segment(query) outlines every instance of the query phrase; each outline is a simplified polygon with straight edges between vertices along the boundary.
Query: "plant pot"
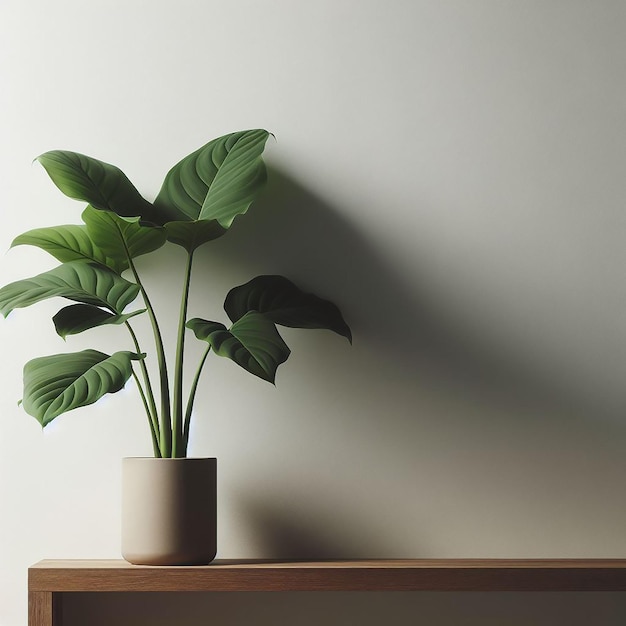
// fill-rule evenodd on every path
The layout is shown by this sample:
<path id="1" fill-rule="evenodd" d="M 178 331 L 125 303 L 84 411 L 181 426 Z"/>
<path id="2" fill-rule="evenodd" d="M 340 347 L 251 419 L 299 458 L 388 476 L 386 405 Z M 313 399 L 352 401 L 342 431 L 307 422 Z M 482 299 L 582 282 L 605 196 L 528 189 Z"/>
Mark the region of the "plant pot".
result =
<path id="1" fill-rule="evenodd" d="M 131 457 L 122 460 L 122 557 L 129 562 L 138 565 L 196 565 L 209 564 L 216 556 L 216 458 L 147 458 Z"/>

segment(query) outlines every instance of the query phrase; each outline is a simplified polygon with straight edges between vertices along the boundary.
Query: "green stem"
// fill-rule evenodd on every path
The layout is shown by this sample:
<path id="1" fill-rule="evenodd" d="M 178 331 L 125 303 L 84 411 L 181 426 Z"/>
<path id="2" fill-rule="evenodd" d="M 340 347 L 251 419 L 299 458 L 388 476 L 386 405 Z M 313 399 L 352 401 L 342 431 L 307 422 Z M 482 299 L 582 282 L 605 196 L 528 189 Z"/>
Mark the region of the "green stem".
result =
<path id="1" fill-rule="evenodd" d="M 151 429 L 155 432 L 157 437 L 160 439 L 160 433 L 158 415 L 152 387 L 147 367 L 145 363 L 145 359 L 141 359 L 139 363 L 144 381 L 147 396 L 147 400 L 145 403 L 147 412 L 151 422 Z M 128 320 L 125 324 L 131 336 L 137 353 L 142 355 L 142 352 L 136 335 Z M 143 390 L 140 386 L 140 391 L 143 396 Z"/>
<path id="2" fill-rule="evenodd" d="M 134 378 L 142 400 L 148 418 L 152 440 L 154 454 L 155 458 L 161 458 L 161 455 L 159 447 L 159 439 L 155 430 L 153 421 L 145 394 L 140 381 L 134 370 L 133 369 L 132 374 Z"/>
<path id="3" fill-rule="evenodd" d="M 211 349 L 211 345 L 208 345 L 202 357 L 194 378 L 190 391 L 186 410 L 183 433 L 184 450 L 186 454 L 188 444 L 190 425 L 195 397 L 201 373 L 205 362 Z"/>
<path id="4" fill-rule="evenodd" d="M 128 259 L 130 268 L 140 289 L 152 326 L 157 354 L 157 358 L 160 377 L 161 407 L 160 448 L 163 457 L 171 457 L 172 453 L 172 431 L 168 374 L 162 337 L 158 323 L 151 303 L 147 293 L 144 288 L 133 262 L 129 254 Z"/>
<path id="5" fill-rule="evenodd" d="M 185 456 L 183 429 L 183 379 L 184 349 L 186 329 L 187 313 L 193 258 L 193 251 L 190 251 L 188 255 L 185 277 L 182 293 L 179 318 L 177 346 L 176 351 L 174 391 L 174 403 L 172 435 L 172 457 L 180 457 Z"/>

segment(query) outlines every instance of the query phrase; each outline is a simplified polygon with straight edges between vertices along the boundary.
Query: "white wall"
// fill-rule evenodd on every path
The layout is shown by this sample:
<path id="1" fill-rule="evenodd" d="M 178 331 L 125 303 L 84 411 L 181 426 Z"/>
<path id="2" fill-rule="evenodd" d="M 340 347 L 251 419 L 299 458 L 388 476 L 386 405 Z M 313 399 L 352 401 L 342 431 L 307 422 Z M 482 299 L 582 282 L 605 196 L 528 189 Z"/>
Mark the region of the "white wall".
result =
<path id="1" fill-rule="evenodd" d="M 626 415 L 625 214 L 626 4 L 616 1 L 375 0 L 260 1 L 5 0 L 0 4 L 1 250 L 7 250 L 13 237 L 29 228 L 78 221 L 81 205 L 61 196 L 32 159 L 50 148 L 72 149 L 119 165 L 151 200 L 171 164 L 216 135 L 251 127 L 266 127 L 278 137 L 266 152 L 273 179 L 264 200 L 225 237 L 199 254 L 192 314 L 218 317 L 226 290 L 260 273 L 278 272 L 339 303 L 354 331 L 354 347 L 325 331 L 287 331 L 293 357 L 279 371 L 276 389 L 214 359 L 199 395 L 192 453 L 220 459 L 220 557 L 626 557 Z M 0 325 L 0 444 L 0 626 L 26 623 L 26 567 L 41 558 L 119 557 L 119 458 L 151 453 L 139 404 L 131 390 L 61 418 L 44 432 L 15 404 L 21 393 L 21 365 L 34 356 L 91 346 L 108 350 L 121 336 L 112 328 L 60 341 L 47 320 L 60 306 L 50 302 L 12 315 Z M 467 604 L 467 622 L 497 623 L 571 622 L 585 600 L 563 601 L 551 613 L 529 598 L 493 596 Z M 168 316 L 175 317 L 178 278 L 175 249 L 144 270 Z M 34 249 L 18 248 L 1 257 L 1 284 L 45 270 L 54 263 Z M 603 606 L 603 624 L 624 623 L 626 599 L 619 595 Z M 439 605 L 440 624 L 458 624 L 460 615 Z M 398 605 L 398 623 L 406 623 L 418 600 Z M 93 606 L 83 602 L 72 609 L 87 624 Z"/>

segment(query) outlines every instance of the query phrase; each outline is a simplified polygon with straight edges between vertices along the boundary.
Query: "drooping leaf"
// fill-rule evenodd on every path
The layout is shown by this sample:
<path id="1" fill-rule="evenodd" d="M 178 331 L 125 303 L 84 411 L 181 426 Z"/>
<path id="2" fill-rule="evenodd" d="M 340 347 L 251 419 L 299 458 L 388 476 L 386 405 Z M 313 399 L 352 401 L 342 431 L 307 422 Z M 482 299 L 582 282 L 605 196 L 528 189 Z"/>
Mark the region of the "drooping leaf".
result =
<path id="1" fill-rule="evenodd" d="M 274 323 L 258 312 L 250 312 L 234 323 L 229 330 L 222 324 L 195 318 L 187 322 L 187 327 L 193 331 L 198 339 L 208 342 L 216 354 L 229 358 L 249 372 L 265 380 L 274 383 L 277 367 L 288 359 L 290 351 L 276 329 Z"/>
<path id="2" fill-rule="evenodd" d="M 168 241 L 185 248 L 188 252 L 192 252 L 201 245 L 216 238 L 220 237 L 228 231 L 215 220 L 195 220 L 193 221 L 174 221 L 166 223 L 165 226 Z"/>
<path id="3" fill-rule="evenodd" d="M 114 259 L 107 257 L 103 251 L 92 242 L 85 225 L 60 225 L 60 226 L 40 228 L 28 231 L 15 238 L 11 246 L 28 245 L 39 247 L 47 252 L 63 263 L 76 260 L 91 261 L 108 267 L 119 274 L 128 267 L 127 259 Z"/>
<path id="4" fill-rule="evenodd" d="M 0 313 L 6 317 L 12 310 L 28 306 L 53 297 L 63 297 L 78 302 L 106 308 L 117 314 L 121 314 L 126 306 L 135 299 L 139 291 L 139 287 L 107 269 L 93 264 L 81 261 L 72 261 L 33 277 L 11 283 L 0 289 Z"/>
<path id="5" fill-rule="evenodd" d="M 89 236 L 99 248 L 103 250 L 105 254 L 117 260 L 127 260 L 127 255 L 133 258 L 153 251 L 161 247 L 166 242 L 166 235 L 163 227 L 141 225 L 138 218 L 124 218 L 110 212 L 96 210 L 92 206 L 88 206 L 82 213 L 82 218 L 86 225 Z"/>
<path id="6" fill-rule="evenodd" d="M 278 275 L 264 275 L 255 278 L 243 285 L 233 288 L 226 297 L 224 308 L 231 321 L 235 322 L 241 318 L 249 311 L 258 311 L 277 324 L 290 327 L 316 329 L 328 329 L 346 338 L 351 342 L 352 338 L 350 329 L 344 320 L 338 307 L 331 302 L 302 291 L 294 284 L 286 278 Z"/>
<path id="7" fill-rule="evenodd" d="M 266 181 L 266 170 L 261 156 L 269 134 L 266 130 L 256 129 L 233 133 L 216 139 L 184 158 L 169 171 L 155 202 L 155 206 L 162 215 L 170 214 L 170 221 L 181 221 L 181 213 L 189 220 L 217 220 L 224 229 L 229 228 L 236 216 L 245 213 Z"/>
<path id="8" fill-rule="evenodd" d="M 26 412 L 36 418 L 43 427 L 58 416 L 73 409 L 94 403 L 107 393 L 113 393 L 120 390 L 132 374 L 131 362 L 144 357 L 127 351 L 116 352 L 111 356 L 95 350 L 85 350 L 80 352 L 52 355 L 33 359 L 24 366 L 24 394 L 22 402 Z"/>
<path id="9" fill-rule="evenodd" d="M 113 314 L 96 306 L 85 304 L 76 304 L 62 308 L 53 318 L 53 320 L 57 334 L 65 339 L 69 335 L 77 334 L 89 329 L 105 325 L 118 325 L 124 323 L 129 319 L 146 311 L 146 309 L 142 309 L 128 314 Z"/>
<path id="10" fill-rule="evenodd" d="M 101 210 L 111 211 L 122 216 L 140 216 L 146 220 L 157 223 L 159 218 L 158 213 L 151 203 L 145 200 L 124 173 L 115 166 L 85 155 L 71 151 L 53 150 L 40 155 L 37 159 L 42 165 L 56 186 L 66 195 L 71 198 L 84 201 Z"/>

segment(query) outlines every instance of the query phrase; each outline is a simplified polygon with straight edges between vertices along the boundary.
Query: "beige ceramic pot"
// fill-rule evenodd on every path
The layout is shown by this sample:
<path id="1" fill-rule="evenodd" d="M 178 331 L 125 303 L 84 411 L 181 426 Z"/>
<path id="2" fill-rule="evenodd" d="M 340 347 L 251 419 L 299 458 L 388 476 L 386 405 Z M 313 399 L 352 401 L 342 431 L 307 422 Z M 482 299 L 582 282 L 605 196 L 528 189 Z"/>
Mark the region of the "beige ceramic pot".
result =
<path id="1" fill-rule="evenodd" d="M 216 556 L 216 458 L 185 458 L 177 459 L 141 458 L 123 458 L 122 471 L 122 557 L 131 563 L 141 565 L 194 565 L 209 564 Z"/>

